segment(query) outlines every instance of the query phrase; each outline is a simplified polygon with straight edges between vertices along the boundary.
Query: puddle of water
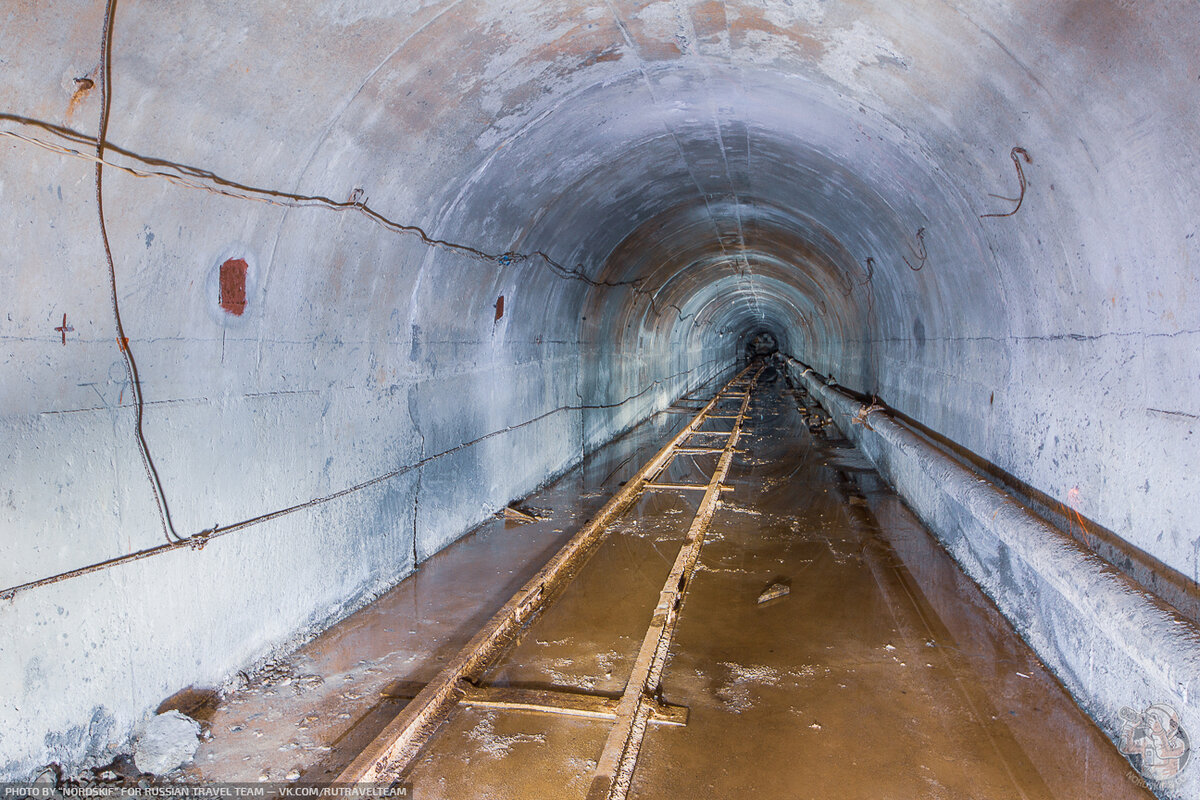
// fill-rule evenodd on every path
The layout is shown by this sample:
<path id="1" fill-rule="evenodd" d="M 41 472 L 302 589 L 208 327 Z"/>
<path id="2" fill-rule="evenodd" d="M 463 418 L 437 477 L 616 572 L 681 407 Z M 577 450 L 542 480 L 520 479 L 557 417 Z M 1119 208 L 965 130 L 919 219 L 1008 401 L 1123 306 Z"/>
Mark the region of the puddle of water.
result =
<path id="1" fill-rule="evenodd" d="M 715 515 L 664 674 L 664 699 L 691 708 L 687 727 L 650 727 L 634 778 L 632 797 L 1044 798 L 1149 797 L 1125 777 L 1129 767 L 977 590 L 855 453 L 812 433 L 789 399 L 764 391 L 755 402 L 755 437 L 746 439 L 727 482 L 736 489 Z M 574 597 L 542 619 L 497 675 L 547 687 L 592 678 L 591 690 L 620 692 L 653 608 L 671 550 L 654 554 L 645 548 L 645 531 L 687 526 L 692 518 L 664 505 L 641 506 L 635 526 L 644 545 L 626 549 L 615 539 L 589 563 Z M 584 797 L 588 788 L 569 759 L 598 758 L 610 723 L 506 712 L 513 725 L 547 736 L 546 745 L 511 754 L 501 767 L 477 761 L 462 734 L 439 738 L 414 774 L 418 795 L 425 786 L 453 787 L 455 797 Z M 765 585 L 787 579 L 790 593 L 762 605 L 756 602 Z M 559 740 L 569 740 L 574 750 L 555 750 Z"/>
<path id="2" fill-rule="evenodd" d="M 691 706 L 687 727 L 650 729 L 634 778 L 633 797 L 714 796 L 846 798 L 1105 798 L 1151 796 L 1127 779 L 1128 765 L 964 574 L 856 454 L 810 430 L 793 404 L 763 391 L 754 403 L 756 437 L 729 475 L 736 501 L 719 510 L 711 526 L 723 536 L 704 547 L 703 566 L 689 593 L 663 683 L 667 699 Z M 789 594 L 764 605 L 755 602 L 763 587 L 782 576 L 791 579 Z"/>
<path id="3" fill-rule="evenodd" d="M 733 487 L 713 519 L 663 676 L 663 699 L 691 709 L 686 727 L 650 725 L 632 785 L 632 797 L 995 798 L 1127 798 L 1151 796 L 1125 777 L 1130 768 L 983 596 L 857 454 L 825 427 L 811 432 L 808 419 L 776 382 L 761 388 L 727 483 Z M 550 511 L 550 519 L 527 525 L 491 524 L 432 558 L 417 575 L 298 651 L 279 673 L 229 697 L 211 716 L 215 739 L 202 747 L 194 773 L 210 780 L 247 780 L 299 769 L 307 780 L 348 761 L 418 689 L 663 440 L 689 420 L 684 414 L 663 414 L 527 503 Z M 616 694 L 623 690 L 662 584 L 700 500 L 699 492 L 644 494 L 558 600 L 526 633 L 488 677 L 495 684 Z M 585 797 L 611 722 L 496 709 L 461 708 L 448 720 L 413 768 L 414 795 L 422 799 Z M 659 480 L 705 483 L 716 458 L 677 458 Z M 759 604 L 764 588 L 783 580 L 788 594 Z"/>

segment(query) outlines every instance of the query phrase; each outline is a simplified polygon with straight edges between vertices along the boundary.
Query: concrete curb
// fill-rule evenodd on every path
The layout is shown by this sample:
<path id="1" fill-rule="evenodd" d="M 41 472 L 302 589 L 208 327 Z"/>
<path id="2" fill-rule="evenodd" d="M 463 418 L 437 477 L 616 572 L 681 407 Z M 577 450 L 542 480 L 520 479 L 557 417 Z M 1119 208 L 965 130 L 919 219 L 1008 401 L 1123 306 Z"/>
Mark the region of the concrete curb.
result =
<path id="1" fill-rule="evenodd" d="M 831 416 L 839 429 L 872 459 L 878 469 L 963 568 L 994 602 L 1083 708 L 1119 746 L 1126 725 L 1120 710 L 1127 707 L 1139 713 L 1155 703 L 1167 703 L 1177 711 L 1183 730 L 1193 737 L 1188 761 L 1177 778 L 1147 782 L 1160 797 L 1183 800 L 1200 796 L 1200 767 L 1194 764 L 1200 727 L 1200 631 L 1180 614 L 1057 528 L 1043 520 L 986 479 L 959 464 L 879 410 L 866 417 L 870 428 L 852 422 L 865 406 L 849 395 L 825 384 L 823 376 L 794 360 L 792 372 Z"/>

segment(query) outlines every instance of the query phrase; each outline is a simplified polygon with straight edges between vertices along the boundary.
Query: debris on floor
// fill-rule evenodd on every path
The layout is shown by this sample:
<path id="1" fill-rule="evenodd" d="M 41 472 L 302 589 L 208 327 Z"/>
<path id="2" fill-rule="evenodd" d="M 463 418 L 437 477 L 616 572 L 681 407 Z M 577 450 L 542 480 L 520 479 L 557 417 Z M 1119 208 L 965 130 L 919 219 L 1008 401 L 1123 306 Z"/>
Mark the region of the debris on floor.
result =
<path id="1" fill-rule="evenodd" d="M 817 411 L 809 414 L 806 421 L 811 432 L 819 432 L 824 428 L 832 424 L 832 418 L 821 412 Z"/>
<path id="2" fill-rule="evenodd" d="M 140 771 L 161 775 L 171 772 L 191 760 L 199 745 L 200 723 L 174 709 L 149 719 L 135 743 L 133 760 Z"/>
<path id="3" fill-rule="evenodd" d="M 790 593 L 790 586 L 784 581 L 777 580 L 768 585 L 758 596 L 757 603 L 762 604 L 785 596 Z"/>
<path id="4" fill-rule="evenodd" d="M 120 754 L 107 764 L 98 767 L 94 767 L 90 770 L 98 781 L 109 782 L 129 782 L 134 781 L 143 776 L 130 756 L 125 754 Z"/>
<path id="5" fill-rule="evenodd" d="M 507 735 L 497 733 L 494 726 L 496 718 L 494 714 L 489 713 L 482 718 L 474 728 L 468 733 L 468 737 L 479 745 L 481 750 L 494 758 L 502 758 L 509 755 L 515 745 L 529 743 L 544 744 L 546 740 L 545 734 L 539 733 L 534 734 L 518 733 Z"/>
<path id="6" fill-rule="evenodd" d="M 752 665 L 748 666 L 732 662 L 720 662 L 729 672 L 728 682 L 714 692 L 721 701 L 726 711 L 741 714 L 754 707 L 754 700 L 762 686 L 777 686 L 781 677 L 778 671 L 766 665 Z"/>
<path id="7" fill-rule="evenodd" d="M 502 516 L 507 520 L 523 523 L 530 523 L 538 521 L 542 517 L 538 515 L 537 510 L 510 505 L 504 508 L 497 516 Z"/>

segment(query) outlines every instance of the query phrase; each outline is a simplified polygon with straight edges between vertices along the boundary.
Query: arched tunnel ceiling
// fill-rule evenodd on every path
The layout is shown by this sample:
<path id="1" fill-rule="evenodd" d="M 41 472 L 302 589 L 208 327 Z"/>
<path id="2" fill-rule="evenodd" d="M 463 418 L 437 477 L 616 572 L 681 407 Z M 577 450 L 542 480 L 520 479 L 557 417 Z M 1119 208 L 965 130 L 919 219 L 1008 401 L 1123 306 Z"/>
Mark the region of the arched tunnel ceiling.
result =
<path id="1" fill-rule="evenodd" d="M 595 446 L 736 361 L 746 336 L 767 329 L 787 352 L 935 430 L 1198 581 L 1200 537 L 1181 504 L 1196 488 L 1195 421 L 1200 418 L 1197 195 L 1199 6 L 1192 2 L 836 2 L 821 0 L 380 3 L 375 0 L 113 2 L 109 108 L 102 209 L 114 263 L 114 297 L 98 225 L 92 147 L 102 109 L 101 39 L 106 3 L 12 2 L 0 14 L 0 189 L 6 367 L 2 408 L 10 435 L 0 519 L 32 540 L 60 541 L 73 563 L 46 565 L 37 552 L 6 544 L 7 584 L 158 543 L 155 508 L 134 447 L 123 352 L 136 351 L 146 405 L 145 433 L 183 535 L 376 485 L 392 493 L 291 525 L 320 553 L 322 530 L 370 530 L 380 564 L 412 564 Z M 327 577 L 328 593 L 263 615 L 264 637 L 278 637 L 380 578 L 358 556 L 328 563 L 288 561 L 289 585 Z M 244 309 L 223 308 L 219 268 L 233 259 L 245 269 Z M 232 650 L 205 668 L 217 673 L 250 654 Z M 127 344 L 114 331 L 114 301 L 126 325 Z"/>

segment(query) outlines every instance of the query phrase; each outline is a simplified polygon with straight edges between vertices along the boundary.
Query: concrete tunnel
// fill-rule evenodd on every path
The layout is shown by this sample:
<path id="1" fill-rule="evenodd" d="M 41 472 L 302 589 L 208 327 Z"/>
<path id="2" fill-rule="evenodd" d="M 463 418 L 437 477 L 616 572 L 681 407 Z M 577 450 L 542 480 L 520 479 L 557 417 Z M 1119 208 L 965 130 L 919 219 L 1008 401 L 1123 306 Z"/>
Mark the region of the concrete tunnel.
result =
<path id="1" fill-rule="evenodd" d="M 1193 3 L 1068 2 L 860 3 L 808 0 L 379 3 L 366 0 L 163 2 L 10 3 L 0 14 L 0 202 L 4 438 L 0 514 L 0 777 L 14 781 L 103 763 L 124 750 L 164 699 L 188 687 L 219 687 L 382 596 L 448 546 L 684 397 L 709 398 L 744 365 L 753 340 L 773 342 L 775 370 L 819 406 L 999 609 L 1117 752 L 1130 709 L 1169 705 L 1181 730 L 1200 733 L 1200 531 L 1195 518 L 1200 362 L 1198 128 L 1200 9 Z M 1200 767 L 1149 787 L 1163 797 L 1195 797 Z"/>

